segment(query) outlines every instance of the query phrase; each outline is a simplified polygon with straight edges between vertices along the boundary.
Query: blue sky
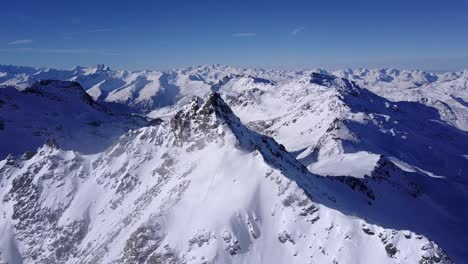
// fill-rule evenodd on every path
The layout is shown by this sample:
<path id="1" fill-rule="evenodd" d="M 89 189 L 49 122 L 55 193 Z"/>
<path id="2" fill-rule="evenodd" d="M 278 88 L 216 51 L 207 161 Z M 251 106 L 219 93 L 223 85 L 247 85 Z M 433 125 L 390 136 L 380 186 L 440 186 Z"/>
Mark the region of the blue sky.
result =
<path id="1" fill-rule="evenodd" d="M 331 69 L 353 67 L 381 67 L 418 68 L 428 70 L 455 70 L 468 67 L 468 0 L 433 0 L 419 1 L 405 0 L 383 1 L 371 0 L 359 1 L 202 1 L 90 1 L 86 0 L 74 1 L 45 0 L 41 1 L 5 1 L 2 6 L 0 37 L 0 64 L 10 64 L 66 68 L 76 65 L 91 65 L 103 63 L 119 69 L 164 69 L 195 65 L 219 63 L 246 67 L 295 68 L 326 67 Z"/>

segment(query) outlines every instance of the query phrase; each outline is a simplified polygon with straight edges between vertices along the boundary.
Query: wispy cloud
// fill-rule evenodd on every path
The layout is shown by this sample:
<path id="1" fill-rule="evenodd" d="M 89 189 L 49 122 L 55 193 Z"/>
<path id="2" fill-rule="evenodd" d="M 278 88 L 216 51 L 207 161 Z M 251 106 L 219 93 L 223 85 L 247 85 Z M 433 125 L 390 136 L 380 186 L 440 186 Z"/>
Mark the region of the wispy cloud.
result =
<path id="1" fill-rule="evenodd" d="M 234 37 L 253 37 L 257 35 L 256 33 L 250 32 L 243 32 L 239 33 L 235 33 L 231 35 Z"/>
<path id="2" fill-rule="evenodd" d="M 298 28 L 294 28 L 292 32 L 291 30 L 291 34 L 293 35 L 297 35 L 303 31 L 304 31 L 305 27 L 296 27 Z"/>
<path id="3" fill-rule="evenodd" d="M 29 44 L 33 42 L 33 40 L 31 39 L 17 39 L 19 40 L 15 40 L 8 43 L 10 45 L 20 45 Z"/>

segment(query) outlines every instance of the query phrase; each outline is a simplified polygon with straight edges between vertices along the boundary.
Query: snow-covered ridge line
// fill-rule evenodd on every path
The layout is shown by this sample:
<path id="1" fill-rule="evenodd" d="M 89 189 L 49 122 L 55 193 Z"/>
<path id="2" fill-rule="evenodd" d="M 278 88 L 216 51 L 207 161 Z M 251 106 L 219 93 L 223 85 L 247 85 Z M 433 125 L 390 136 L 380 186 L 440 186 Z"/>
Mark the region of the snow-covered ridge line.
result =
<path id="1" fill-rule="evenodd" d="M 12 86 L 0 87 L 0 159 L 9 154 L 21 154 L 27 151 L 33 151 L 48 139 L 53 138 L 66 149 L 71 149 L 86 153 L 96 153 L 101 151 L 121 134 L 125 133 L 128 129 L 141 127 L 149 124 L 149 120 L 141 116 L 114 113 L 94 100 L 83 88 L 79 83 L 71 81 L 43 80 L 35 83 L 29 87 L 19 90 Z"/>

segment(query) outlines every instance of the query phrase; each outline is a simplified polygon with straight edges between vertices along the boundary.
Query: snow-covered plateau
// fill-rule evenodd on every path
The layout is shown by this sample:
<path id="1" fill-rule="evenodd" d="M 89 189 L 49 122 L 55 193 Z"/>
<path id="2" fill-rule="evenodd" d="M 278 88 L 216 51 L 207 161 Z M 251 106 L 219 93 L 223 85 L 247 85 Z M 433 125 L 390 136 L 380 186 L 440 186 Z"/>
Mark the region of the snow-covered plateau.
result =
<path id="1" fill-rule="evenodd" d="M 443 73 L 431 73 L 417 70 L 369 69 L 281 71 L 277 70 L 247 69 L 217 65 L 192 67 L 168 71 L 115 71 L 103 65 L 62 70 L 0 65 L 0 263 L 317 263 L 468 263 L 468 70 Z"/>

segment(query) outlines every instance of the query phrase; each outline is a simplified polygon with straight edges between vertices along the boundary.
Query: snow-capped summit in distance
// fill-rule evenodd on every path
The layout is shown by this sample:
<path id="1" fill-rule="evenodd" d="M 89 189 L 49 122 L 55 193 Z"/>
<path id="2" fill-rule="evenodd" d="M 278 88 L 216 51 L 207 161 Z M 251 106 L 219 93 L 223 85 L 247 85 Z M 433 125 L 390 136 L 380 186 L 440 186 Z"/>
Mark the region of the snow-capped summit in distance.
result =
<path id="1" fill-rule="evenodd" d="M 390 69 L 351 69 L 336 71 L 320 69 L 286 71 L 282 70 L 247 69 L 216 65 L 191 67 L 167 71 L 115 71 L 104 65 L 63 70 L 0 65 L 0 263 L 464 263 L 468 258 L 468 139 L 468 70 L 443 73 Z"/>

